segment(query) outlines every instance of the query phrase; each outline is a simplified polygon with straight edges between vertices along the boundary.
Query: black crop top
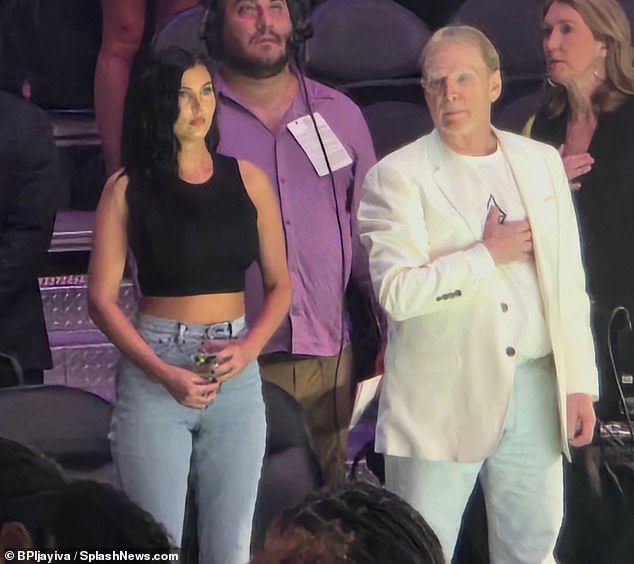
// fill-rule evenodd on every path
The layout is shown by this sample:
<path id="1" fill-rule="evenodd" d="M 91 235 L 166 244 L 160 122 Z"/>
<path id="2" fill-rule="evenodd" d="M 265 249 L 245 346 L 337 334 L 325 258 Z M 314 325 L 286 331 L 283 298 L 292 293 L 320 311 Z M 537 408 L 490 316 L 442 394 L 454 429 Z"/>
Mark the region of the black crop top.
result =
<path id="1" fill-rule="evenodd" d="M 164 201 L 163 209 L 153 214 L 130 208 L 129 231 L 130 245 L 137 261 L 139 283 L 143 294 L 147 296 L 181 296 L 212 293 L 239 292 L 244 290 L 244 275 L 246 269 L 258 255 L 257 212 L 246 191 L 235 159 L 214 153 L 214 173 L 206 183 L 194 185 L 186 182 L 173 175 L 165 184 L 161 193 Z"/>

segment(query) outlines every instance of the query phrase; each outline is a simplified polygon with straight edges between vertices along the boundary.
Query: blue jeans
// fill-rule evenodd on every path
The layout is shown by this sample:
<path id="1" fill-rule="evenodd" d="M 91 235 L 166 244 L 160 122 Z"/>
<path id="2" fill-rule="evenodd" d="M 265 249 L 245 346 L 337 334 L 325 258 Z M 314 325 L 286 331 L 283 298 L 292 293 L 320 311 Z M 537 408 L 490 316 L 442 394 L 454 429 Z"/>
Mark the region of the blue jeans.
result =
<path id="1" fill-rule="evenodd" d="M 148 376 L 124 357 L 117 384 L 117 394 L 110 434 L 112 452 L 122 487 L 129 497 L 162 523 L 176 545 L 181 546 L 186 498 L 190 473 L 198 509 L 199 562 L 207 564 L 243 564 L 248 561 L 252 522 L 265 444 L 266 422 L 257 362 L 250 363 L 241 373 L 222 384 L 213 403 L 203 410 L 184 407 L 159 383 Z M 187 324 L 147 315 L 140 315 L 136 328 L 161 359 L 176 366 L 192 368 L 194 356 L 203 340 L 237 338 L 246 331 L 244 317 L 234 321 L 210 325 Z"/>

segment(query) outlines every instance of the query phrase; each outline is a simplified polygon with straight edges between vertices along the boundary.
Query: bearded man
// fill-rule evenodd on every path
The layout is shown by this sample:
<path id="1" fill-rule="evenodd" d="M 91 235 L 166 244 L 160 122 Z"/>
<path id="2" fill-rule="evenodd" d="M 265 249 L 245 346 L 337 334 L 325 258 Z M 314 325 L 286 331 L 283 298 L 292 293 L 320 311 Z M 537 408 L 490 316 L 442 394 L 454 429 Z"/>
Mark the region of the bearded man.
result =
<path id="1" fill-rule="evenodd" d="M 327 483 L 334 484 L 343 480 L 346 433 L 351 411 L 352 363 L 349 321 L 344 296 L 350 280 L 372 301 L 366 253 L 359 241 L 356 217 L 363 180 L 369 167 L 376 161 L 369 130 L 358 107 L 343 94 L 301 75 L 291 58 L 300 43 L 311 34 L 307 10 L 300 0 L 212 0 L 207 7 L 206 39 L 211 55 L 221 61 L 220 71 L 213 78 L 219 101 L 218 124 L 221 135 L 219 152 L 253 162 L 266 171 L 278 195 L 286 238 L 287 256 L 293 287 L 293 301 L 287 318 L 259 358 L 263 378 L 284 388 L 302 404 L 314 447 Z M 261 274 L 256 265 L 249 270 L 245 286 L 247 317 L 257 316 L 262 308 Z M 314 133 L 319 128 L 321 140 Z"/>

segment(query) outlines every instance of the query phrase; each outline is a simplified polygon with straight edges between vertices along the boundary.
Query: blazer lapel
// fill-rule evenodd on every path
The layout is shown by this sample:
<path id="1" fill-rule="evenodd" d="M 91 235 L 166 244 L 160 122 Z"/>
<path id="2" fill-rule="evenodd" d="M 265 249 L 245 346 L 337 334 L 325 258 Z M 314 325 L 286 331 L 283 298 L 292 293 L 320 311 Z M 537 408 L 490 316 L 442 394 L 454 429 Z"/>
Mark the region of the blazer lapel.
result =
<path id="1" fill-rule="evenodd" d="M 519 150 L 514 147 L 512 138 L 507 138 L 504 133 L 496 130 L 496 134 L 503 153 L 510 167 L 528 218 L 531 224 L 533 238 L 538 248 L 555 246 L 556 242 L 552 240 L 552 226 L 544 225 L 553 218 L 546 216 L 544 212 L 548 203 L 552 198 L 554 204 L 555 196 L 551 187 L 552 181 L 544 168 L 536 168 L 534 158 L 529 159 Z M 548 230 L 543 227 L 550 227 Z"/>
<path id="2" fill-rule="evenodd" d="M 554 295 L 558 280 L 557 269 L 552 267 L 558 264 L 557 251 L 559 244 L 557 239 L 559 231 L 556 227 L 557 217 L 556 211 L 557 207 L 555 195 L 552 190 L 552 180 L 544 167 L 536 168 L 534 159 L 528 159 L 521 150 L 515 149 L 512 137 L 506 137 L 504 133 L 496 130 L 500 146 L 513 174 L 523 205 L 530 223 L 533 242 L 533 247 L 536 269 L 540 286 L 542 290 L 542 297 L 547 310 L 550 296 Z"/>
<path id="3" fill-rule="evenodd" d="M 429 157 L 434 166 L 432 175 L 440 190 L 444 195 L 449 203 L 455 210 L 462 219 L 477 241 L 482 237 L 482 230 L 480 224 L 475 217 L 471 217 L 464 213 L 464 208 L 465 188 L 465 183 L 459 172 L 462 168 L 456 163 L 451 152 L 445 146 L 436 130 L 431 134 L 430 144 Z"/>

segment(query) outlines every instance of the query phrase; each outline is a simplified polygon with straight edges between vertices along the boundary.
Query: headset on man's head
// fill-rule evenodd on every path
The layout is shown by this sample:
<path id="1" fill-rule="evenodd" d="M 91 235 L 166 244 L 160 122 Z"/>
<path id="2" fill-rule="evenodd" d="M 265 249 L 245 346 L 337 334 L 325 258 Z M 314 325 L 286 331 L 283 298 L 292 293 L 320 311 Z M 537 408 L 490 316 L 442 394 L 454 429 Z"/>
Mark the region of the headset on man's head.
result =
<path id="1" fill-rule="evenodd" d="M 212 57 L 216 57 L 216 54 L 221 54 L 221 30 L 223 15 L 223 3 L 229 0 L 206 0 L 203 2 L 206 7 L 204 18 L 202 23 L 201 34 L 207 45 L 208 51 Z M 309 0 L 286 0 L 292 24 L 292 32 L 289 38 L 289 42 L 292 47 L 298 47 L 309 38 L 312 36 L 313 31 L 309 15 Z"/>

